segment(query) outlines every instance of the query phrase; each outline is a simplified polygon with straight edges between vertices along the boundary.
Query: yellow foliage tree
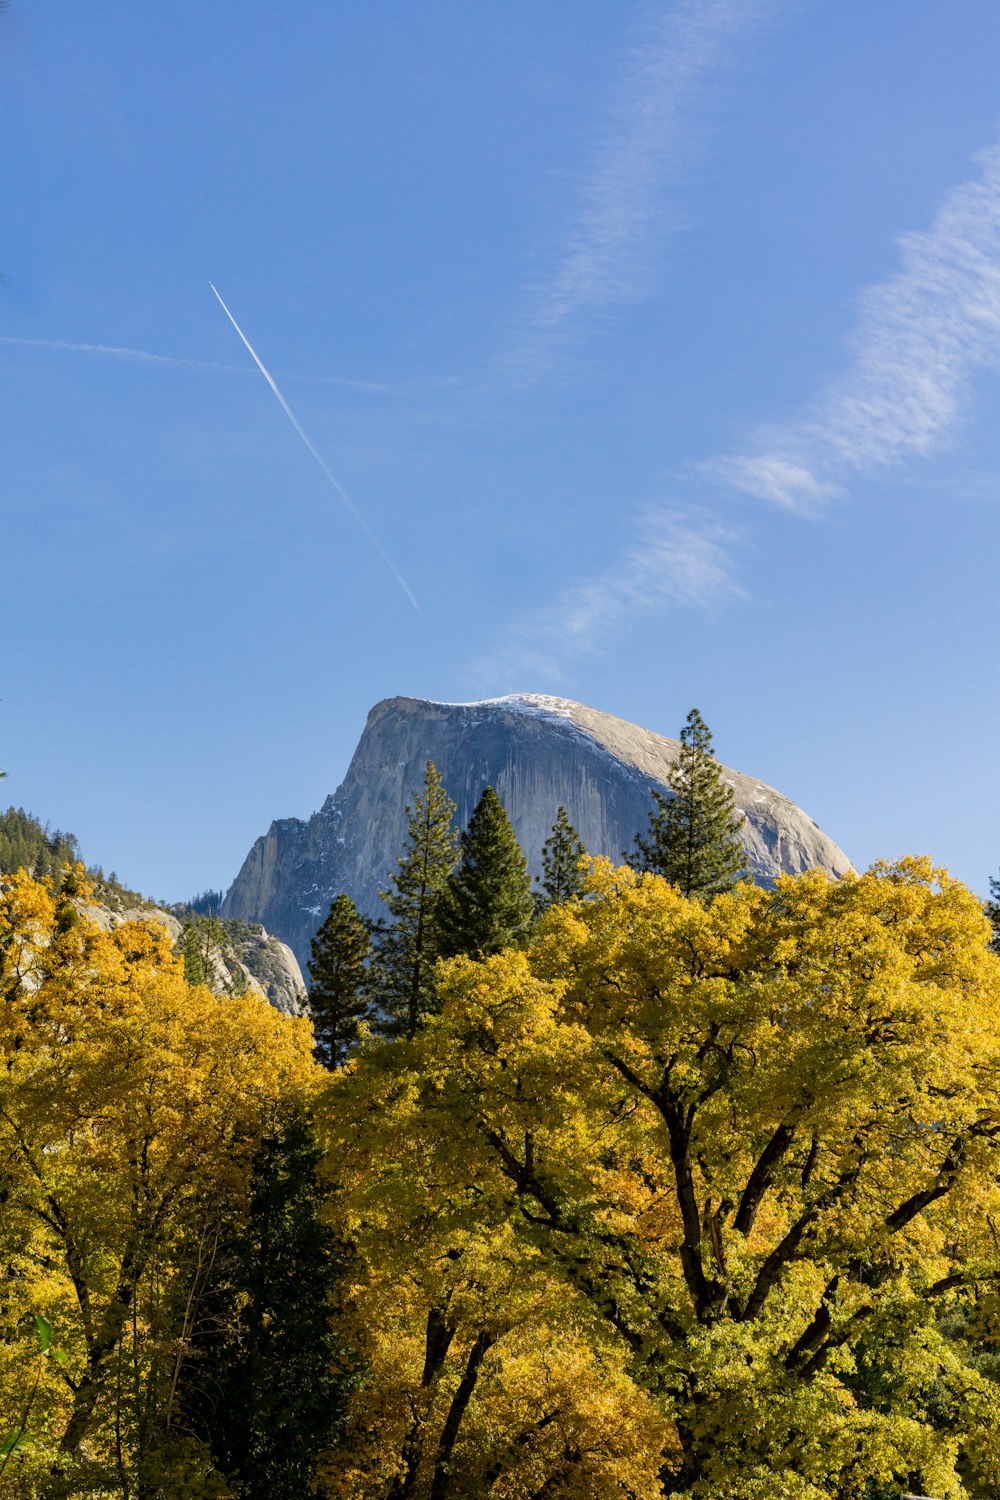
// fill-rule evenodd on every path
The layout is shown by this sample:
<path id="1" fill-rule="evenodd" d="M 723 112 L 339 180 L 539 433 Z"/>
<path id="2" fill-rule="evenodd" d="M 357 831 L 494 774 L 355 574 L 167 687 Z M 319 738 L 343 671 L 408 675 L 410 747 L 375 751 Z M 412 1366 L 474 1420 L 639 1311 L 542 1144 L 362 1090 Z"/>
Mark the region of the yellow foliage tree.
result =
<path id="1" fill-rule="evenodd" d="M 335 1470 L 342 1496 L 424 1500 L 488 1493 L 509 1498 L 690 1493 L 703 1497 L 874 1497 L 910 1488 L 952 1497 L 993 1495 L 1000 1480 L 1000 1388 L 978 1354 L 998 1333 L 1000 1270 L 993 1222 L 1000 1207 L 1000 970 L 977 899 L 923 860 L 909 860 L 832 884 L 820 873 L 781 880 L 772 893 L 744 884 L 703 906 L 660 879 L 595 863 L 588 900 L 550 911 L 529 948 L 479 962 L 457 959 L 442 972 L 442 1010 L 410 1044 L 370 1048 L 329 1092 L 325 1113 L 332 1169 L 344 1186 L 342 1204 L 367 1265 L 353 1301 L 368 1338 L 374 1378 L 356 1402 L 351 1459 Z"/>
<path id="2" fill-rule="evenodd" d="M 239 1214 L 255 1149 L 264 1133 L 307 1099 L 316 1079 L 308 1023 L 287 1020 L 255 997 L 215 997 L 205 986 L 188 987 L 164 929 L 154 922 L 130 922 L 108 933 L 86 916 L 86 893 L 77 871 L 58 892 L 19 873 L 0 889 L 0 1222 L 2 1302 L 7 1321 L 0 1346 L 0 1432 L 15 1426 L 33 1370 L 31 1312 L 43 1315 L 55 1328 L 64 1363 L 47 1362 L 39 1407 L 17 1456 L 17 1493 L 33 1493 L 31 1475 L 48 1475 L 46 1493 L 106 1493 L 153 1493 L 144 1465 L 168 1465 L 174 1400 L 195 1302 L 206 1281 L 224 1215 Z M 185 1480 L 175 1492 L 213 1491 L 206 1457 L 189 1451 L 179 1464 Z"/>

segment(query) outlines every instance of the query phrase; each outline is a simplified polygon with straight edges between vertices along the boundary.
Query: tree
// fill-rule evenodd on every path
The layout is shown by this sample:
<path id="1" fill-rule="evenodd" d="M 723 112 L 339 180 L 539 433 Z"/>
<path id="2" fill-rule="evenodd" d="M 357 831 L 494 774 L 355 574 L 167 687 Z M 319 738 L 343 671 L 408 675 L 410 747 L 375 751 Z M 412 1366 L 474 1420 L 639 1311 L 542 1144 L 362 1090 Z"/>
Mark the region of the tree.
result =
<path id="1" fill-rule="evenodd" d="M 439 915 L 444 956 L 463 954 L 488 955 L 518 942 L 528 929 L 535 909 L 526 860 L 494 788 L 486 787 L 461 838 L 461 858 L 444 894 Z"/>
<path id="2" fill-rule="evenodd" d="M 317 1109 L 330 1174 L 339 1184 L 330 1212 L 357 1246 L 358 1264 L 345 1317 L 366 1358 L 367 1377 L 352 1399 L 344 1441 L 321 1468 L 327 1493 L 341 1500 L 463 1500 L 466 1496 L 559 1497 L 576 1500 L 660 1500 L 662 1455 L 673 1444 L 668 1421 L 630 1377 L 621 1348 L 568 1298 L 563 1280 L 515 1225 L 505 1188 L 486 1204 L 475 1181 L 480 1143 L 474 1130 L 469 1138 L 477 1163 L 462 1162 L 467 1100 L 461 1124 L 448 1118 L 461 1042 L 443 1016 L 407 1038 L 364 1050 L 353 1070 L 338 1076 Z M 488 1079 L 480 1070 L 481 1047 L 473 1043 L 469 1058 L 490 1093 L 504 1093 L 503 1067 L 512 1057 L 502 1023 L 496 1070 Z M 517 1084 L 543 1093 L 557 1077 L 550 1064 L 541 1074 L 517 1073 Z M 490 1019 L 480 996 L 471 1010 L 468 1034 Z M 434 1039 L 443 1024 L 445 1049 L 438 1067 Z M 508 996 L 506 986 L 496 997 L 502 1011 Z M 518 953 L 490 961 L 501 966 Z"/>
<path id="3" fill-rule="evenodd" d="M 358 1366 L 336 1336 L 333 1314 L 347 1259 L 323 1218 L 328 1193 L 318 1176 L 320 1152 L 306 1117 L 295 1116 L 261 1142 L 254 1164 L 248 1203 L 241 1227 L 225 1239 L 217 1256 L 214 1291 L 204 1300 L 193 1338 L 182 1402 L 187 1423 L 209 1443 L 219 1469 L 239 1482 L 245 1500 L 299 1500 L 311 1492 L 317 1458 L 339 1438 L 349 1396 L 358 1379 Z"/>
<path id="4" fill-rule="evenodd" d="M 437 1008 L 433 969 L 442 951 L 438 917 L 441 898 L 457 860 L 457 838 L 453 826 L 455 807 L 432 760 L 427 762 L 423 793 L 415 795 L 413 806 L 405 808 L 408 826 L 405 846 L 388 888 L 379 892 L 393 920 L 376 928 L 376 959 L 380 999 L 386 1013 L 385 1028 L 389 1034 L 413 1036 L 422 1017 Z"/>
<path id="5" fill-rule="evenodd" d="M 991 948 L 1000 955 L 1000 877 L 990 877 L 990 898 L 984 905 L 986 915 L 991 924 L 992 931 Z"/>
<path id="6" fill-rule="evenodd" d="M 636 856 L 631 861 L 640 872 L 661 874 L 686 896 L 710 899 L 731 888 L 744 873 L 744 860 L 739 833 L 745 818 L 737 811 L 732 790 L 725 780 L 712 748 L 712 736 L 696 708 L 692 709 L 681 732 L 679 755 L 668 776 L 669 796 L 653 790 L 654 808 L 650 813 L 648 837 L 635 836 Z"/>
<path id="7" fill-rule="evenodd" d="M 586 851 L 574 827 L 570 822 L 565 807 L 560 806 L 548 840 L 544 846 L 542 855 L 543 869 L 542 889 L 543 897 L 539 904 L 543 910 L 582 895 L 586 881 L 586 875 L 581 863 L 586 857 Z"/>
<path id="8" fill-rule="evenodd" d="M 340 894 L 333 900 L 328 915 L 311 943 L 309 1002 L 313 1020 L 317 1059 L 330 1069 L 342 1066 L 357 1041 L 360 1025 L 371 1018 L 373 1011 L 369 990 L 368 965 L 371 943 L 368 929 L 348 894 Z"/>
<path id="9" fill-rule="evenodd" d="M 197 926 L 192 921 L 184 925 L 179 945 L 179 950 L 183 963 L 185 981 L 190 985 L 198 985 L 206 983 L 206 974 L 205 955 Z"/>
<path id="10" fill-rule="evenodd" d="M 67 864 L 73 865 L 80 860 L 79 846 L 73 835 L 44 826 L 22 808 L 11 807 L 0 815 L 0 872 L 12 873 L 21 868 L 38 880 L 46 876 L 58 876 Z"/>
<path id="11" fill-rule="evenodd" d="M 833 883 L 820 872 L 781 878 L 773 892 L 743 882 L 710 902 L 685 898 L 673 884 L 596 862 L 587 900 L 551 910 L 528 945 L 479 961 L 456 959 L 442 974 L 440 1017 L 393 1057 L 375 1049 L 325 1108 L 331 1160 L 361 1234 L 372 1299 L 395 1333 L 356 1408 L 360 1428 L 388 1446 L 384 1484 L 365 1493 L 428 1500 L 453 1400 L 472 1387 L 457 1427 L 447 1428 L 454 1495 L 470 1493 L 492 1463 L 508 1476 L 528 1461 L 531 1481 L 497 1486 L 503 1494 L 613 1495 L 628 1458 L 645 1458 L 647 1478 L 629 1476 L 625 1493 L 842 1500 L 909 1491 L 987 1499 L 1000 1476 L 1000 1386 L 981 1354 L 1000 1340 L 1000 1265 L 994 1229 L 1000 1209 L 1000 962 L 987 950 L 980 901 L 925 860 L 907 860 Z M 635 1427 L 612 1420 L 616 1379 L 633 1386 Z M 591 1470 L 597 1438 L 578 1439 L 601 1402 L 602 1473 Z M 561 1375 L 576 1361 L 575 1409 L 561 1404 Z M 413 1481 L 405 1491 L 391 1486 L 413 1454 Z M 550 1448 L 553 1430 L 579 1440 Z M 474 1360 L 481 1336 L 496 1351 Z M 522 1378 L 539 1399 L 522 1404 Z"/>
<path id="12" fill-rule="evenodd" d="M 21 874 L 0 883 L 0 1159 L 3 1163 L 0 1223 L 4 1275 L 13 1275 L 27 1304 L 58 1327 L 66 1363 L 43 1376 L 44 1403 L 33 1451 L 72 1474 L 83 1465 L 94 1484 L 86 1493 L 153 1493 L 140 1478 L 154 1462 L 162 1475 L 175 1380 L 185 1353 L 185 1312 L 203 1291 L 207 1254 L 223 1223 L 241 1214 L 257 1145 L 288 1109 L 305 1107 L 318 1079 L 306 1023 L 283 1017 L 259 997 L 218 998 L 204 986 L 188 987 L 165 928 L 155 921 L 124 922 L 108 933 L 86 916 L 87 886 L 80 867 L 65 876 L 58 892 Z M 0 1430 L 10 1429 L 20 1394 L 0 1368 Z M 188 1453 L 184 1461 L 193 1480 L 199 1463 Z M 0 1309 L 0 1362 L 7 1338 Z"/>

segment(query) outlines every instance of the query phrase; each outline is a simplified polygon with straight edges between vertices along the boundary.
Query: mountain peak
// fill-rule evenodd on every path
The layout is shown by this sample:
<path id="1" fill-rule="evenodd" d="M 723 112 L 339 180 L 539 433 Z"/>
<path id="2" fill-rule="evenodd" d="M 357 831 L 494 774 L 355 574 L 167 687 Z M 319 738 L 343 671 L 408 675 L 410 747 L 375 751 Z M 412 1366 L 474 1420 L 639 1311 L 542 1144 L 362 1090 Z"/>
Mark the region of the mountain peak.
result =
<path id="1" fill-rule="evenodd" d="M 464 703 L 451 703 L 400 696 L 374 705 L 343 784 L 308 821 L 281 819 L 255 843 L 224 901 L 223 915 L 259 922 L 290 945 L 304 962 L 310 941 L 337 893 L 347 892 L 363 912 L 379 911 L 379 891 L 394 868 L 406 834 L 405 808 L 422 788 L 426 763 L 433 759 L 457 808 L 458 825 L 463 828 L 485 787 L 492 784 L 502 801 L 533 872 L 540 875 L 542 849 L 560 804 L 565 807 L 587 850 L 620 862 L 637 832 L 645 831 L 653 790 L 665 790 L 680 742 L 574 701 L 553 695 L 522 693 Z M 849 860 L 790 799 L 756 778 L 722 767 L 745 821 L 742 838 L 748 871 L 757 882 L 770 885 L 780 872 L 797 873 L 815 866 L 840 876 L 852 868 Z"/>

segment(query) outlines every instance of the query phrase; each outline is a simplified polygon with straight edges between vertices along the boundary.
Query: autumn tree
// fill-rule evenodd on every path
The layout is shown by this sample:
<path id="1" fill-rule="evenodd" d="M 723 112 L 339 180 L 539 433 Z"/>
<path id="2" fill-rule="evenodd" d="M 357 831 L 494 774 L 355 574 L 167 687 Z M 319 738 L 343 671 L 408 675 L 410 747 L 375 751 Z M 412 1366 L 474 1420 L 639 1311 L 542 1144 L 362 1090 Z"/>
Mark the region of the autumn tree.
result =
<path id="1" fill-rule="evenodd" d="M 461 837 L 461 857 L 442 898 L 439 918 L 442 935 L 442 950 L 447 957 L 465 953 L 480 955 L 494 953 L 521 940 L 528 928 L 535 908 L 526 860 L 494 788 L 486 787 Z"/>
<path id="2" fill-rule="evenodd" d="M 441 978 L 442 1011 L 403 1052 L 373 1051 L 325 1104 L 326 1138 L 379 1295 L 399 1327 L 395 1351 L 376 1351 L 372 1386 L 357 1398 L 358 1444 L 371 1432 L 385 1478 L 371 1496 L 471 1494 L 491 1463 L 513 1477 L 530 1454 L 531 1484 L 498 1493 L 608 1495 L 638 1443 L 657 1478 L 630 1476 L 628 1494 L 691 1493 L 704 1500 L 786 1495 L 808 1500 L 913 1492 L 987 1497 L 1000 1482 L 1000 1388 L 981 1352 L 1000 1338 L 999 1262 L 992 1226 L 1000 1206 L 1000 974 L 976 897 L 922 860 L 908 860 L 834 883 L 818 872 L 780 879 L 774 892 L 744 883 L 708 902 L 684 897 L 674 884 L 596 862 L 587 900 L 552 909 L 531 944 L 478 961 L 457 959 Z M 532 1366 L 531 1386 L 552 1391 L 569 1356 L 562 1334 L 602 1362 L 576 1390 L 581 1403 L 605 1414 L 606 1467 L 599 1481 L 588 1467 L 589 1441 L 549 1448 L 548 1410 L 564 1439 L 584 1422 L 554 1399 L 529 1411 L 515 1392 L 518 1373 Z M 633 1388 L 637 1429 L 611 1421 L 610 1370 Z M 435 1459 L 448 1429 L 450 1477 L 434 1492 Z"/>
<path id="3" fill-rule="evenodd" d="M 560 806 L 549 837 L 543 848 L 542 857 L 543 868 L 541 909 L 545 909 L 582 895 L 587 879 L 582 863 L 586 856 L 586 851 L 564 807 Z"/>
<path id="4" fill-rule="evenodd" d="M 334 898 L 327 916 L 311 943 L 309 1002 L 313 1023 L 317 1058 L 330 1069 L 342 1066 L 357 1042 L 360 1025 L 372 1018 L 374 1012 L 368 968 L 371 945 L 369 930 L 350 897 L 343 893 Z"/>
<path id="5" fill-rule="evenodd" d="M 165 929 L 156 922 L 125 922 L 109 933 L 86 916 L 87 886 L 79 869 L 64 877 L 58 892 L 21 874 L 0 886 L 0 1158 L 4 1163 L 0 1232 L 7 1267 L 33 1308 L 56 1326 L 66 1363 L 45 1372 L 44 1407 L 32 1442 L 52 1444 L 45 1462 L 63 1476 L 89 1474 L 95 1492 L 153 1492 L 168 1471 L 168 1448 L 184 1441 L 171 1417 L 185 1345 L 184 1320 L 203 1288 L 222 1217 L 241 1212 L 257 1142 L 292 1108 L 303 1108 L 316 1080 L 307 1023 L 282 1017 L 258 997 L 216 997 L 205 986 L 188 987 Z M 211 1462 L 186 1450 L 181 1464 L 191 1479 Z M 16 1386 L 0 1392 L 0 1408 L 18 1399 Z M 9 1411 L 0 1409 L 0 1429 L 11 1426 Z"/>
<path id="6" fill-rule="evenodd" d="M 668 1422 L 630 1377 L 622 1350 L 583 1308 L 568 1304 L 564 1283 L 515 1226 L 503 1193 L 484 1202 L 469 1173 L 457 1169 L 462 1133 L 434 1100 L 434 1041 L 442 1022 L 431 1016 L 414 1038 L 367 1049 L 352 1070 L 336 1075 L 319 1110 L 329 1171 L 340 1187 L 329 1210 L 356 1245 L 358 1264 L 344 1318 L 366 1360 L 367 1375 L 351 1402 L 344 1440 L 320 1466 L 324 1492 L 334 1500 L 462 1500 L 475 1495 L 572 1497 L 576 1500 L 659 1500 L 662 1459 L 675 1445 Z M 448 1041 L 444 1062 L 446 1075 L 457 1060 Z"/>
<path id="7" fill-rule="evenodd" d="M 453 825 L 455 807 L 432 760 L 427 762 L 423 790 L 406 809 L 407 833 L 404 848 L 387 888 L 379 892 L 392 921 L 378 925 L 375 942 L 380 1004 L 385 1012 L 385 1026 L 390 1035 L 413 1036 L 422 1017 L 436 1009 L 434 970 L 442 951 L 439 905 L 457 859 L 457 838 Z"/>
<path id="8" fill-rule="evenodd" d="M 647 836 L 635 835 L 635 856 L 624 855 L 638 871 L 658 874 L 679 887 L 683 895 L 710 899 L 733 886 L 744 872 L 744 859 L 739 834 L 745 818 L 736 809 L 734 796 L 715 757 L 711 734 L 696 708 L 691 710 L 681 731 L 679 755 L 668 776 L 669 796 L 654 788 Z"/>

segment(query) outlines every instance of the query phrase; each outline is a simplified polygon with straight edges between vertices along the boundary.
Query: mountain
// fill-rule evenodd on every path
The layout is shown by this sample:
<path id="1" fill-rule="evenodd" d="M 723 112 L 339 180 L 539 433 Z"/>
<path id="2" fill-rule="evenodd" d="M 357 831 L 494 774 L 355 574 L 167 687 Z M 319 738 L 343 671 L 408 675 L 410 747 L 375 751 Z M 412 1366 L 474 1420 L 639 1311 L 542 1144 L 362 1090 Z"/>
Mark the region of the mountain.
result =
<path id="1" fill-rule="evenodd" d="M 205 958 L 205 982 L 217 995 L 247 990 L 256 993 L 285 1015 L 302 1015 L 306 1005 L 306 988 L 300 965 L 290 948 L 258 924 L 230 921 L 217 923 L 218 936 L 207 943 Z M 156 921 L 166 928 L 176 952 L 184 926 L 175 914 L 148 901 L 131 899 L 135 893 L 124 893 L 127 899 L 115 898 L 115 893 L 106 889 L 98 891 L 98 903 L 84 907 L 87 918 L 109 931 L 127 921 Z"/>
<path id="2" fill-rule="evenodd" d="M 205 970 L 207 985 L 219 994 L 246 989 L 257 993 L 286 1015 L 301 1014 L 305 1004 L 305 986 L 299 963 L 289 948 L 258 925 L 232 921 L 215 924 L 217 939 L 207 943 Z M 49 828 L 22 808 L 11 807 L 0 814 L 0 880 L 21 868 L 35 879 L 59 878 L 66 864 L 83 863 L 78 843 L 73 835 Z M 83 909 L 90 920 L 108 930 L 130 920 L 154 920 L 165 926 L 175 947 L 184 929 L 177 915 L 123 886 L 114 874 L 106 878 L 100 868 L 89 867 L 85 874 L 94 894 Z M 188 907 L 187 918 L 196 914 Z"/>
<path id="3" fill-rule="evenodd" d="M 525 694 L 466 704 L 447 704 L 405 697 L 386 699 L 373 708 L 342 785 L 309 820 L 279 819 L 253 846 L 222 904 L 223 917 L 261 923 L 282 938 L 305 964 L 312 937 L 337 893 L 347 892 L 361 910 L 374 915 L 380 909 L 378 894 L 401 851 L 406 829 L 405 806 L 422 787 L 426 762 L 433 759 L 457 808 L 458 827 L 464 827 L 486 784 L 495 786 L 535 875 L 541 874 L 541 853 L 559 805 L 564 805 L 588 852 L 620 861 L 637 832 L 646 830 L 653 788 L 663 789 L 680 743 L 564 698 Z M 738 807 L 747 817 L 743 839 L 748 870 L 756 881 L 768 885 L 781 871 L 796 873 L 815 866 L 840 876 L 853 868 L 846 856 L 795 803 L 755 778 L 726 769 Z"/>

